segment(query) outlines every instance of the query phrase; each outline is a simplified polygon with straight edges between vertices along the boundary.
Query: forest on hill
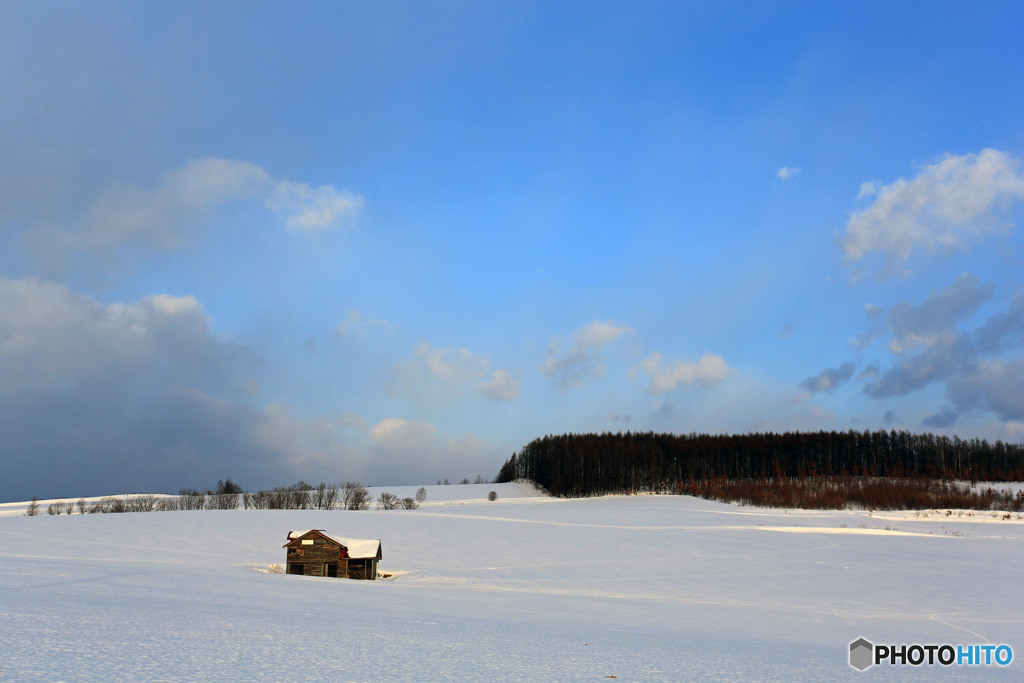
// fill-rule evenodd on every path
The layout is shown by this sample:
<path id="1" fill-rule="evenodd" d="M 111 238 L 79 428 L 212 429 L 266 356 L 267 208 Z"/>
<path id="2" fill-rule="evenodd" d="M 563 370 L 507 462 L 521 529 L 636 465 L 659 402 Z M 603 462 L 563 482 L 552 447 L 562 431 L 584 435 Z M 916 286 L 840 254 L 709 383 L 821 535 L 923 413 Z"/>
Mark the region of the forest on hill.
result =
<path id="1" fill-rule="evenodd" d="M 691 493 L 707 497 L 728 498 L 723 492 L 741 483 L 749 490 L 752 483 L 769 492 L 762 504 L 800 504 L 802 497 L 805 506 L 843 507 L 850 500 L 819 501 L 818 505 L 806 505 L 814 495 L 820 497 L 821 492 L 854 487 L 862 489 L 867 481 L 885 480 L 906 482 L 906 486 L 926 494 L 896 494 L 895 507 L 917 507 L 909 500 L 917 497 L 920 504 L 935 502 L 937 493 L 953 490 L 940 482 L 967 481 L 1024 481 L 1024 446 L 983 440 L 884 430 L 859 432 L 852 431 L 760 433 L 742 435 L 674 434 L 643 432 L 549 435 L 531 441 L 501 466 L 495 482 L 529 479 L 556 496 L 572 497 L 635 492 Z"/>

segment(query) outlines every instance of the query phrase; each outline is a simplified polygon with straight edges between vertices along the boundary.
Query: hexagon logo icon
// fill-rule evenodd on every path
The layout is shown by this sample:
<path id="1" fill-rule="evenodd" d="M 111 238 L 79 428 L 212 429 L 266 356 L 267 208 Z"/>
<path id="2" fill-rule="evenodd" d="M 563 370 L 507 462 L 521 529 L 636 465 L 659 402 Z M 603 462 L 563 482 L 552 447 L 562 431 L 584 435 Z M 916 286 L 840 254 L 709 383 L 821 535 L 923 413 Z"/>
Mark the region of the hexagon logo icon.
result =
<path id="1" fill-rule="evenodd" d="M 873 664 L 873 645 L 864 638 L 860 638 L 850 644 L 850 657 L 849 661 L 850 665 L 860 671 L 864 670 Z"/>

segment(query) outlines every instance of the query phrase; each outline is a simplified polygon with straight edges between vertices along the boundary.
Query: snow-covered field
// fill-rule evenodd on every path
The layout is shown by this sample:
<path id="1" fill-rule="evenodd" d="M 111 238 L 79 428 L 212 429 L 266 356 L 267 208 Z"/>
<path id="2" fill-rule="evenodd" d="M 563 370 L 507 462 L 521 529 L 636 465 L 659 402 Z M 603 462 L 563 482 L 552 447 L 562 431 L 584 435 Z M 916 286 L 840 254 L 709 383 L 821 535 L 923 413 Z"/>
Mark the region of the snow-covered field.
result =
<path id="1" fill-rule="evenodd" d="M 3 681 L 590 680 L 829 680 L 1024 678 L 1024 518 L 991 512 L 878 513 L 769 510 L 734 506 L 679 496 L 620 496 L 571 500 L 546 498 L 519 484 L 427 487 L 428 501 L 416 511 L 216 511 L 48 516 L 23 517 L 25 503 L 0 507 L 0 676 Z M 382 539 L 382 570 L 393 577 L 373 583 L 275 574 L 288 530 L 318 528 L 340 536 Z M 862 673 L 848 666 L 848 644 L 861 636 L 875 643 L 1009 644 L 1015 659 L 1009 667 L 873 667 Z M 373 489 L 411 496 L 414 488 Z"/>

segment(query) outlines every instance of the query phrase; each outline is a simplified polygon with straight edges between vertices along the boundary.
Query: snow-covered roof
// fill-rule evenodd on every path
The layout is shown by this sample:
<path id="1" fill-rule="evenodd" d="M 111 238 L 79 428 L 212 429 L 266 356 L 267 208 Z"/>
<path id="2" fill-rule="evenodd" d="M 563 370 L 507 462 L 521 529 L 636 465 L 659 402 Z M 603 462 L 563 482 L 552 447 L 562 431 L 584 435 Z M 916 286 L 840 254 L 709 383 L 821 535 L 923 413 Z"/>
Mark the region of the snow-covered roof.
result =
<path id="1" fill-rule="evenodd" d="M 379 539 L 363 539 L 343 538 L 329 534 L 322 530 L 316 529 L 309 529 L 300 531 L 290 531 L 287 537 L 289 542 L 294 541 L 314 531 L 326 538 L 338 544 L 347 549 L 348 556 L 353 559 L 370 558 L 375 558 L 379 553 L 381 543 Z"/>

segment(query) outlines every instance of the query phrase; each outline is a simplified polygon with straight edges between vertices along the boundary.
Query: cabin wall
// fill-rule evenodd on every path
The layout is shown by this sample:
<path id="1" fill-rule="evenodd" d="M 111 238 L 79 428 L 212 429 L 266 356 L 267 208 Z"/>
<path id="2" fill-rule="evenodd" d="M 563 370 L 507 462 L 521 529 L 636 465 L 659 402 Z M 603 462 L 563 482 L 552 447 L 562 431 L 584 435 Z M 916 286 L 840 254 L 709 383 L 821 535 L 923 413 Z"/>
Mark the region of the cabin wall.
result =
<path id="1" fill-rule="evenodd" d="M 340 559 L 341 547 L 319 538 L 313 538 L 314 543 L 309 545 L 298 543 L 286 549 L 286 573 L 321 577 L 330 575 L 344 578 L 376 580 L 377 576 L 378 559 Z M 296 565 L 301 566 L 301 572 L 297 571 Z"/>
<path id="2" fill-rule="evenodd" d="M 376 580 L 378 568 L 378 561 L 374 559 L 358 560 L 344 560 L 304 562 L 300 561 L 293 561 L 289 559 L 286 563 L 286 574 L 299 574 L 309 576 L 328 576 L 342 578 Z M 301 567 L 301 570 L 297 571 L 296 566 Z M 326 567 L 328 574 L 323 574 Z"/>
<path id="3" fill-rule="evenodd" d="M 312 544 L 297 543 L 287 548 L 286 561 L 288 565 L 287 573 L 293 573 L 292 565 L 298 564 L 303 566 L 303 575 L 314 576 L 324 576 L 324 564 L 339 563 L 340 546 L 329 543 L 320 538 L 314 538 Z"/>

